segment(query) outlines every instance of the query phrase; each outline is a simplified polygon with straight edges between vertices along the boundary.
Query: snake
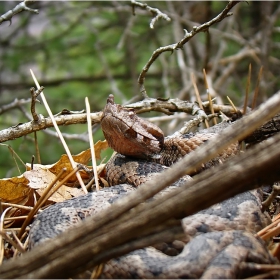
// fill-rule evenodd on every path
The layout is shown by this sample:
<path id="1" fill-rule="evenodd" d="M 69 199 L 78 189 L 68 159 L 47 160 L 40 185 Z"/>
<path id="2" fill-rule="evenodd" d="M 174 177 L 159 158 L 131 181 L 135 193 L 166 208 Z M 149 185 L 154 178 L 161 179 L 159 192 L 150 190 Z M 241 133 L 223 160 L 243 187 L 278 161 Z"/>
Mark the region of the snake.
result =
<path id="1" fill-rule="evenodd" d="M 184 233 L 184 238 L 167 244 L 163 243 L 137 250 L 109 261 L 105 264 L 100 278 L 108 279 L 119 278 L 148 279 L 155 278 L 222 278 L 229 279 L 249 277 L 258 273 L 247 263 L 268 264 L 274 264 L 278 261 L 268 252 L 267 245 L 254 234 L 271 223 L 270 217 L 261 210 L 262 194 L 261 190 L 257 189 L 240 194 L 190 216 L 183 218 L 181 222 Z M 210 129 L 195 133 L 180 134 L 164 137 L 162 131 L 155 125 L 139 117 L 133 110 L 114 103 L 114 96 L 109 95 L 101 120 L 101 126 L 108 145 L 118 153 L 106 163 L 106 174 L 109 187 L 61 202 L 53 205 L 38 214 L 31 226 L 29 234 L 29 249 L 35 247 L 80 224 L 86 217 L 91 216 L 109 207 L 119 199 L 143 184 L 168 168 L 174 163 L 206 142 L 217 134 L 217 129 Z M 194 173 L 201 172 L 222 163 L 238 153 L 238 143 L 234 143 L 211 160 L 203 164 Z M 181 186 L 181 182 L 193 179 L 187 175 L 154 197 Z"/>

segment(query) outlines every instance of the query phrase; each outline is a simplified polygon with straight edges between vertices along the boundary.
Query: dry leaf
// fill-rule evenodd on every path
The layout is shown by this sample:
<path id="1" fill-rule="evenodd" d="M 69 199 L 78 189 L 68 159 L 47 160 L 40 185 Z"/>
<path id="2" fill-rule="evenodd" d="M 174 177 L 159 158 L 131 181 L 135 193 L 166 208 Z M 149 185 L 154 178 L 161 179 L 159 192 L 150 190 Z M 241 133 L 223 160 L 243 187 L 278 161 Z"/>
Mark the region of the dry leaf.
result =
<path id="1" fill-rule="evenodd" d="M 30 192 L 30 189 L 28 185 L 29 181 L 25 177 L 21 175 L 21 176 L 10 178 L 5 178 L 0 180 L 0 197 L 4 203 L 5 202 L 16 203 L 22 200 L 28 196 Z"/>
<path id="2" fill-rule="evenodd" d="M 41 196 L 47 187 L 56 179 L 56 175 L 49 171 L 49 169 L 45 166 L 37 164 L 33 165 L 33 170 L 27 171 L 23 175 L 30 181 L 29 186 L 34 189 L 36 189 L 36 192 Z M 83 192 L 82 190 L 76 189 L 71 188 L 64 185 L 62 185 L 57 192 L 54 193 L 49 199 L 49 201 L 56 202 L 61 202 L 67 199 L 72 199 L 70 198 L 78 196 L 84 193 Z"/>

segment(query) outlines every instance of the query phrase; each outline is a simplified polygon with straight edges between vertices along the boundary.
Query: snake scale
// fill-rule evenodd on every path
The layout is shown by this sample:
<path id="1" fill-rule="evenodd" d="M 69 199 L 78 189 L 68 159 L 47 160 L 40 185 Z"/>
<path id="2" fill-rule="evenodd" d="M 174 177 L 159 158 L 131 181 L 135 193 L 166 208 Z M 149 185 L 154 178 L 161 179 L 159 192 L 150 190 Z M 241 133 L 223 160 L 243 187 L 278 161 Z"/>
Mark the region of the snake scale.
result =
<path id="1" fill-rule="evenodd" d="M 243 193 L 182 220 L 182 225 L 185 235 L 183 240 L 175 240 L 171 245 L 163 244 L 134 251 L 124 256 L 111 260 L 105 264 L 101 278 L 241 278 L 250 276 L 258 273 L 247 267 L 246 263 L 268 264 L 277 263 L 276 259 L 271 256 L 263 242 L 254 236 L 256 232 L 270 223 L 269 217 L 261 211 L 262 194 L 258 189 L 250 192 Z M 110 147 L 118 152 L 106 165 L 107 179 L 111 187 L 53 205 L 40 213 L 32 224 L 29 236 L 29 247 L 37 246 L 74 226 L 90 215 L 94 214 L 111 205 L 118 199 L 148 180 L 152 180 L 154 173 L 160 173 L 186 154 L 195 149 L 215 135 L 216 133 L 202 132 L 164 138 L 162 132 L 157 126 L 141 119 L 132 111 L 114 103 L 113 95 L 109 95 L 103 114 L 101 124 L 105 137 Z M 201 166 L 198 172 L 220 163 L 238 152 L 238 144 L 232 144 L 215 158 Z M 186 176 L 167 189 L 179 187 L 181 180 L 192 180 Z"/>

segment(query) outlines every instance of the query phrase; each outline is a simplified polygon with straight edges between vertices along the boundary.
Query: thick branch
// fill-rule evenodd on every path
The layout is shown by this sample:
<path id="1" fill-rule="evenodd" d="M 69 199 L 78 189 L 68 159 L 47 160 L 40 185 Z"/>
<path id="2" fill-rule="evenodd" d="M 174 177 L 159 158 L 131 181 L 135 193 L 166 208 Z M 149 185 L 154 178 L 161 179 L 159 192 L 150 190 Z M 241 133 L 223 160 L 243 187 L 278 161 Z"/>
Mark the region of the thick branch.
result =
<path id="1" fill-rule="evenodd" d="M 53 127 L 53 124 L 50 118 L 45 118 L 41 117 L 40 122 L 33 122 L 33 121 L 22 124 L 19 124 L 6 129 L 0 131 L 0 143 L 10 140 L 13 140 L 21 137 L 36 131 L 42 130 L 51 127 Z M 55 117 L 56 121 L 58 125 L 64 125 L 77 124 L 86 123 L 87 121 L 86 114 L 72 114 L 68 115 L 60 115 Z M 92 122 L 96 123 L 100 122 L 102 112 L 97 112 L 99 113 L 93 113 L 91 114 Z"/>

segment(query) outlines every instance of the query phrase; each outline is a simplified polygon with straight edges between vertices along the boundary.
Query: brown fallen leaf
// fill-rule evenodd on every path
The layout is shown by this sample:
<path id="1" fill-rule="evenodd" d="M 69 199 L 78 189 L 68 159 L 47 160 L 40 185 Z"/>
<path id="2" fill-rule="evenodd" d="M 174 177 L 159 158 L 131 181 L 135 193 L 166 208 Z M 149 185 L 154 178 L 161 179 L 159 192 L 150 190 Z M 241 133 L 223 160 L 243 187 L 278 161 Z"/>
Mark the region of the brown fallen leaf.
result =
<path id="1" fill-rule="evenodd" d="M 17 203 L 28 196 L 31 190 L 30 189 L 28 185 L 29 183 L 28 179 L 21 175 L 21 176 L 9 178 L 5 178 L 0 180 L 0 197 L 3 202 Z"/>
<path id="2" fill-rule="evenodd" d="M 73 169 L 71 164 L 67 155 L 63 154 L 58 162 L 56 163 L 49 169 L 52 173 L 57 174 L 61 171 L 62 168 L 67 168 L 67 172 L 60 178 L 62 179 L 68 175 Z M 91 153 L 90 149 L 88 149 L 78 154 L 73 156 L 73 160 L 77 163 L 81 164 L 86 166 L 91 158 Z M 107 144 L 106 140 L 102 141 L 98 141 L 95 145 L 95 150 L 96 158 L 100 160 L 100 155 L 102 150 L 108 148 L 108 144 Z M 72 186 L 76 183 L 77 179 L 75 175 L 71 176 L 67 182 L 67 186 Z M 90 178 L 89 177 L 88 173 L 83 170 L 80 173 L 83 180 L 87 180 Z"/>
<path id="3" fill-rule="evenodd" d="M 56 175 L 51 172 L 47 166 L 42 165 L 38 164 L 34 164 L 33 166 L 33 170 L 26 171 L 23 175 L 29 180 L 29 184 L 30 188 L 35 189 L 37 194 L 41 196 L 47 187 L 56 179 Z M 83 191 L 79 189 L 68 187 L 66 185 L 62 185 L 57 192 L 54 193 L 49 199 L 49 201 L 54 202 L 61 202 L 67 199 L 78 196 L 84 193 L 83 192 Z"/>

